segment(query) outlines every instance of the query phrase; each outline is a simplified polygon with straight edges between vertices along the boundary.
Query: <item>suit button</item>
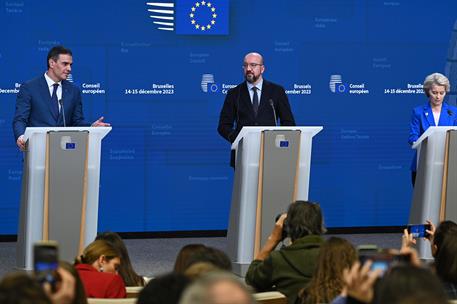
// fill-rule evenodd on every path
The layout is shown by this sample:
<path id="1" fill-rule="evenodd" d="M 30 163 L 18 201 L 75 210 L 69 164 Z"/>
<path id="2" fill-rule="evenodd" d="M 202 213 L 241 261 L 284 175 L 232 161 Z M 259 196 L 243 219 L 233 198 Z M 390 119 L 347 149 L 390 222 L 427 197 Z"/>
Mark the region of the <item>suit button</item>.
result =
<path id="1" fill-rule="evenodd" d="M 256 121 L 255 125 L 258 126 L 258 123 Z"/>

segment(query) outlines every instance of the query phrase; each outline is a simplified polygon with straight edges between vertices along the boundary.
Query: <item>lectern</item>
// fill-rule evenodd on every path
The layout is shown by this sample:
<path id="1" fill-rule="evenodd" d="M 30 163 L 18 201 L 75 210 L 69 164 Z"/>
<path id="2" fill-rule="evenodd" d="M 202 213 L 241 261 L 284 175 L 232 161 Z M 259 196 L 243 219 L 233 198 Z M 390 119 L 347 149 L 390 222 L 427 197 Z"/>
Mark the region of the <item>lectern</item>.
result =
<path id="1" fill-rule="evenodd" d="M 26 150 L 23 166 L 22 187 L 17 249 L 17 268 L 31 270 L 33 266 L 33 243 L 40 240 L 56 240 L 59 244 L 60 259 L 70 261 L 88 244 L 93 241 L 97 233 L 101 141 L 110 131 L 112 127 L 76 127 L 38 128 L 27 128 L 24 135 L 26 142 Z"/>
<path id="2" fill-rule="evenodd" d="M 231 146 L 236 152 L 235 172 L 228 232 L 228 253 L 232 261 L 233 271 L 240 276 L 244 276 L 251 262 L 271 232 L 275 224 L 275 216 L 286 211 L 290 203 L 296 200 L 308 200 L 312 138 L 324 128 L 320 127 L 244 127 Z"/>
<path id="3" fill-rule="evenodd" d="M 412 148 L 417 150 L 417 172 L 409 221 L 410 224 L 423 224 L 428 219 L 437 224 L 444 220 L 452 220 L 457 222 L 457 126 L 449 127 L 440 126 L 428 128 L 420 138 L 413 144 Z M 417 243 L 417 248 L 422 259 L 432 259 L 431 251 L 429 242 L 418 238 Z"/>

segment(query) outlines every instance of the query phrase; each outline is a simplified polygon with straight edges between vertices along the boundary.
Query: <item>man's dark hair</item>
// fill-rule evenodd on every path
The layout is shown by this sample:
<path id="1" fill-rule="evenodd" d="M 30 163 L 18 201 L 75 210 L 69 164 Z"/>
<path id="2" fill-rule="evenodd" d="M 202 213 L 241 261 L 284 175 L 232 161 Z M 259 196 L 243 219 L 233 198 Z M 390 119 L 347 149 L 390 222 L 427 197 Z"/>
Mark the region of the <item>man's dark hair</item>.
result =
<path id="1" fill-rule="evenodd" d="M 441 283 L 437 276 L 433 274 L 430 270 L 409 265 L 403 265 L 392 268 L 378 283 L 375 289 L 375 299 L 374 303 L 379 304 L 413 304 L 417 303 L 438 304 L 447 304 L 447 296 Z"/>
<path id="2" fill-rule="evenodd" d="M 286 219 L 284 225 L 288 235 L 293 241 L 308 235 L 320 235 L 326 232 L 323 223 L 323 218 L 320 206 L 316 203 L 308 201 L 296 201 L 289 206 L 289 207 Z"/>
<path id="3" fill-rule="evenodd" d="M 179 303 L 179 301 L 183 292 L 190 282 L 190 279 L 182 274 L 174 273 L 170 273 L 156 278 L 151 280 L 141 291 L 138 297 L 137 304 L 174 304 Z"/>
<path id="4" fill-rule="evenodd" d="M 72 56 L 72 52 L 71 50 L 64 47 L 65 46 L 57 45 L 59 46 L 55 46 L 48 52 L 47 59 L 47 67 L 49 70 L 49 59 L 54 59 L 52 60 L 57 61 L 60 55 L 63 54 Z"/>
<path id="5" fill-rule="evenodd" d="M 441 243 L 435 258 L 435 263 L 437 275 L 444 281 L 452 284 L 457 285 L 457 231 L 452 230 L 445 236 L 443 242 Z"/>

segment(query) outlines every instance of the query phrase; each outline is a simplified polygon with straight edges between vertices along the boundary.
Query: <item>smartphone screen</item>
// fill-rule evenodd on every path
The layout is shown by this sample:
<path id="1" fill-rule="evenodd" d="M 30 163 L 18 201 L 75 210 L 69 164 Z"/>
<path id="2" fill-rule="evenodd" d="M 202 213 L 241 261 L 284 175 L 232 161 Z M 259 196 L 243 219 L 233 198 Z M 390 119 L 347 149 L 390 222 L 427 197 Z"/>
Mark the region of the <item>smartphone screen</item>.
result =
<path id="1" fill-rule="evenodd" d="M 408 225 L 407 230 L 408 228 L 408 233 L 412 235 L 415 238 L 425 238 L 429 236 L 429 234 L 425 231 L 431 229 L 431 225 L 429 224 L 416 224 L 412 225 Z"/>
<path id="2" fill-rule="evenodd" d="M 49 283 L 54 290 L 58 277 L 57 275 L 58 261 L 58 247 L 56 242 L 49 241 L 34 243 L 34 272 L 36 277 L 41 284 Z"/>

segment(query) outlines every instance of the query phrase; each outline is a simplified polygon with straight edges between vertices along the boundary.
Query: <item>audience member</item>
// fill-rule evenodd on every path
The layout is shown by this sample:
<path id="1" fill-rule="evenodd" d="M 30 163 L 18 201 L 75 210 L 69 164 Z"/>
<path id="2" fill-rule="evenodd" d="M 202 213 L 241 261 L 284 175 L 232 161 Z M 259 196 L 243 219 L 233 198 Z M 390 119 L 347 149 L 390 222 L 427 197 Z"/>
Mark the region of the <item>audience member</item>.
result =
<path id="1" fill-rule="evenodd" d="M 194 251 L 194 253 L 187 257 L 187 261 L 184 265 L 184 271 L 192 265 L 196 263 L 205 262 L 210 263 L 217 267 L 221 270 L 225 270 L 230 272 L 232 269 L 232 265 L 230 260 L 228 256 L 222 251 L 216 248 L 210 247 L 205 246 L 205 247 L 198 250 Z"/>
<path id="2" fill-rule="evenodd" d="M 104 240 L 110 243 L 120 254 L 120 258 L 122 262 L 119 267 L 118 272 L 123 279 L 126 286 L 144 286 L 145 284 L 144 278 L 136 273 L 133 268 L 126 246 L 121 237 L 117 233 L 113 232 L 105 232 L 97 235 L 96 240 Z"/>
<path id="3" fill-rule="evenodd" d="M 343 281 L 343 270 L 352 266 L 357 260 L 357 252 L 351 243 L 344 239 L 335 237 L 331 237 L 326 242 L 322 244 L 318 257 L 317 266 L 307 287 L 301 293 L 299 302 L 304 304 L 327 303 L 331 302 L 335 297 L 342 293 L 344 284 Z"/>
<path id="4" fill-rule="evenodd" d="M 103 240 L 96 240 L 87 246 L 81 256 L 75 262 L 76 266 L 75 267 L 83 283 L 88 298 L 125 298 L 126 294 L 125 285 L 121 277 L 117 274 L 117 270 L 120 264 L 121 264 L 120 255 L 111 244 Z"/>
<path id="5" fill-rule="evenodd" d="M 179 273 L 184 273 L 189 264 L 189 260 L 196 253 L 204 251 L 206 248 L 206 246 L 202 244 L 189 244 L 184 246 L 183 246 L 179 252 L 176 258 L 174 266 L 174 272 Z"/>
<path id="6" fill-rule="evenodd" d="M 452 231 L 447 234 L 437 250 L 435 258 L 435 262 L 436 272 L 438 276 L 441 280 L 448 297 L 451 300 L 457 300 L 457 231 Z"/>
<path id="7" fill-rule="evenodd" d="M 88 304 L 87 297 L 85 291 L 84 286 L 79 275 L 74 266 L 69 263 L 65 261 L 60 261 L 59 263 L 59 267 L 66 270 L 68 273 L 72 275 L 75 281 L 75 286 L 74 290 L 75 290 L 74 298 L 71 304 Z"/>
<path id="8" fill-rule="evenodd" d="M 244 284 L 233 275 L 227 272 L 214 272 L 196 281 L 189 287 L 185 290 L 179 303 L 182 304 L 255 304 L 256 302 L 249 290 Z"/>
<path id="9" fill-rule="evenodd" d="M 72 275 L 64 269 L 60 268 L 57 271 L 59 276 L 59 280 L 55 290 L 51 290 L 50 284 L 40 285 L 34 277 L 27 274 L 18 272 L 6 275 L 0 282 L 0 303 L 5 304 L 69 304 L 73 303 L 75 295 L 75 281 Z"/>
<path id="10" fill-rule="evenodd" d="M 178 304 L 182 294 L 186 287 L 189 285 L 190 281 L 187 277 L 182 274 L 176 273 L 170 273 L 153 279 L 148 282 L 148 283 L 141 291 L 138 298 L 137 304 Z"/>
<path id="11" fill-rule="evenodd" d="M 0 303 L 5 304 L 51 304 L 52 302 L 48 297 L 40 284 L 32 277 L 24 273 L 15 272 L 6 275 L 0 282 Z"/>
<path id="12" fill-rule="evenodd" d="M 184 273 L 184 275 L 193 281 L 207 274 L 212 272 L 221 271 L 221 269 L 213 264 L 208 262 L 196 262 L 189 266 Z"/>
<path id="13" fill-rule="evenodd" d="M 309 282 L 316 267 L 317 258 L 320 247 L 324 240 L 321 236 L 325 232 L 321 210 L 318 204 L 313 203 L 306 201 L 296 201 L 290 205 L 287 214 L 281 215 L 268 239 L 263 247 L 252 262 L 246 274 L 246 282 L 258 291 L 268 291 L 274 288 L 287 296 L 289 303 L 295 303 L 297 296 L 299 290 Z M 286 230 L 289 237 L 291 238 L 292 244 L 277 251 L 273 251 L 282 239 L 283 229 L 283 225 Z"/>

